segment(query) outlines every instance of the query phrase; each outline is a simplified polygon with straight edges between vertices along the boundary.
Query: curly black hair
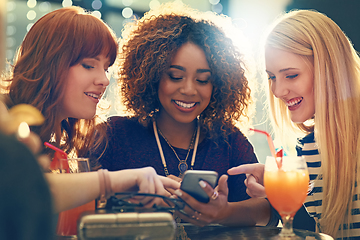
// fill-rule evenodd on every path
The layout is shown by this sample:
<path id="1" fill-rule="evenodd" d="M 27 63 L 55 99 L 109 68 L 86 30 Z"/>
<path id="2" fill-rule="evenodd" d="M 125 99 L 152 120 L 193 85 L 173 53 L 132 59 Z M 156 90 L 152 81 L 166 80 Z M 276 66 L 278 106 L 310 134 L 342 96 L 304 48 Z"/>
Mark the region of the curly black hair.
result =
<path id="1" fill-rule="evenodd" d="M 197 12 L 187 10 L 186 14 L 170 12 L 152 16 L 151 11 L 136 22 L 130 23 L 125 28 L 120 44 L 118 75 L 121 92 L 126 109 L 134 114 L 144 126 L 148 125 L 160 105 L 158 97 L 158 88 L 161 77 L 169 68 L 172 58 L 183 44 L 190 42 L 200 47 L 204 52 L 212 74 L 213 91 L 210 103 L 200 116 L 200 123 L 203 130 L 208 133 L 209 139 L 228 135 L 235 127 L 235 121 L 239 121 L 241 117 L 249 118 L 246 111 L 251 103 L 251 91 L 245 73 L 245 63 L 243 56 L 235 46 L 230 38 L 226 36 L 224 31 L 212 21 L 194 17 Z M 217 14 L 216 17 L 224 17 Z M 191 12 L 192 16 L 187 16 Z"/>

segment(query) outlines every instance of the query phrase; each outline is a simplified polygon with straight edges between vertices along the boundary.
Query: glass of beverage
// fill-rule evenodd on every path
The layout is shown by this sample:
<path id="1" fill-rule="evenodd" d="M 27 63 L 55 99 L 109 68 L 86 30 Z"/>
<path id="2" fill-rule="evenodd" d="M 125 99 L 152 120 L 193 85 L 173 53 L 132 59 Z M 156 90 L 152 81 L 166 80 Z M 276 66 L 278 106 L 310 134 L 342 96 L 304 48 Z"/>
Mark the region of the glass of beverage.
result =
<path id="1" fill-rule="evenodd" d="M 292 224 L 294 216 L 306 199 L 309 183 L 309 176 L 306 163 L 303 157 L 296 157 L 286 156 L 282 157 L 282 161 L 278 158 L 271 157 L 267 156 L 265 164 L 264 185 L 268 200 L 271 204 L 278 212 L 282 218 L 283 226 L 280 233 L 272 239 L 302 239 L 293 232 Z"/>
<path id="2" fill-rule="evenodd" d="M 95 200 L 81 206 L 65 211 L 59 213 L 58 221 L 56 231 L 57 236 L 67 236 L 69 237 L 77 235 L 77 223 L 80 216 L 83 212 L 87 211 L 91 211 L 95 210 Z M 60 169 L 52 171 L 58 173 L 64 173 L 69 174 L 84 172 L 89 172 L 90 170 L 89 162 L 88 158 L 73 158 L 69 159 L 59 159 Z"/>

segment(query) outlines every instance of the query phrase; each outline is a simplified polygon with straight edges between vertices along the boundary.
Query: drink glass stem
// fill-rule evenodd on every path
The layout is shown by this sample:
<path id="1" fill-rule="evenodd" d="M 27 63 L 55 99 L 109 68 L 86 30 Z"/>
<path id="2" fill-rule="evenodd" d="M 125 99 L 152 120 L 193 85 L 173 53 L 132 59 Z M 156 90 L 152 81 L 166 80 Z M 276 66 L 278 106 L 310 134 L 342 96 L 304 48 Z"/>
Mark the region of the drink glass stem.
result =
<path id="1" fill-rule="evenodd" d="M 284 215 L 283 217 L 282 215 L 283 227 L 279 235 L 282 238 L 292 237 L 296 235 L 295 234 L 293 231 L 293 217 L 290 215 Z"/>

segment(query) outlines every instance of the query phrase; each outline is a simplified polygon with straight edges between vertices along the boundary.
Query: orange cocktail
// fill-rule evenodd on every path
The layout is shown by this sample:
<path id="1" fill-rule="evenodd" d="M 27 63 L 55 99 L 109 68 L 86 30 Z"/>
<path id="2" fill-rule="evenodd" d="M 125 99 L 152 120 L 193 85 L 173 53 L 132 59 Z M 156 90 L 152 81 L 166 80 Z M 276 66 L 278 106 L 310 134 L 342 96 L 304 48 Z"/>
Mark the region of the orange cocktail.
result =
<path id="1" fill-rule="evenodd" d="M 309 182 L 309 176 L 307 170 L 294 170 L 286 171 L 279 169 L 281 170 L 270 171 L 266 171 L 264 177 L 264 181 L 265 189 L 268 199 L 272 205 L 281 215 L 285 215 L 289 214 L 293 217 L 298 210 L 299 210 L 306 198 Z"/>
<path id="2" fill-rule="evenodd" d="M 56 234 L 60 236 L 64 236 L 77 235 L 77 227 L 78 223 L 77 223 L 81 214 L 87 211 L 94 211 L 95 209 L 95 200 L 81 206 L 73 208 L 74 209 L 67 210 L 59 213 L 58 221 L 56 230 Z"/>
<path id="3" fill-rule="evenodd" d="M 278 212 L 281 215 L 283 226 L 280 233 L 271 239 L 302 239 L 293 232 L 292 224 L 293 218 L 304 202 L 306 198 L 309 184 L 309 176 L 305 160 L 303 157 L 295 157 L 283 156 L 281 163 L 277 162 L 274 157 L 267 157 L 265 164 L 264 182 L 265 192 L 270 203 Z"/>

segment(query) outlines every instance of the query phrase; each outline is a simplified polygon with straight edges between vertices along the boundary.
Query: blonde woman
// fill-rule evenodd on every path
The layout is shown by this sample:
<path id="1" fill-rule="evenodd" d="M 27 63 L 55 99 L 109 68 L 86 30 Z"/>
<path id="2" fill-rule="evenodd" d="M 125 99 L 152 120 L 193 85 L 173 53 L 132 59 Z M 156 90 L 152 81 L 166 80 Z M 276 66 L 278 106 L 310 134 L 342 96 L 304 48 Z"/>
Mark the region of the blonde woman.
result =
<path id="1" fill-rule="evenodd" d="M 299 132 L 306 136 L 298 141 L 297 151 L 299 155 L 303 155 L 307 161 L 310 174 L 310 192 L 304 205 L 311 217 L 315 220 L 318 231 L 322 232 L 341 239 L 350 237 L 355 239 L 360 237 L 360 220 L 358 195 L 360 191 L 357 187 L 360 157 L 360 97 L 360 60 L 350 41 L 338 26 L 330 18 L 316 11 L 304 10 L 298 10 L 286 14 L 276 22 L 266 38 L 265 47 L 265 59 L 269 90 L 269 104 L 275 130 L 278 135 Z M 241 166 L 229 171 L 230 174 L 248 173 L 247 183 L 248 191 L 253 196 L 265 196 L 262 185 L 263 165 L 258 164 L 253 166 Z M 253 175 L 258 178 L 256 183 Z"/>

